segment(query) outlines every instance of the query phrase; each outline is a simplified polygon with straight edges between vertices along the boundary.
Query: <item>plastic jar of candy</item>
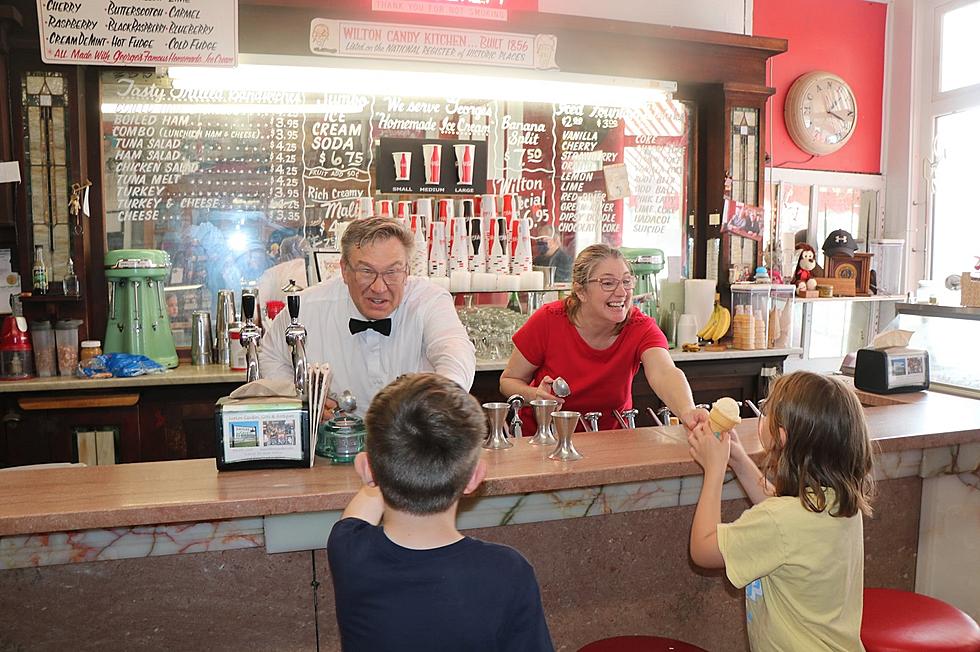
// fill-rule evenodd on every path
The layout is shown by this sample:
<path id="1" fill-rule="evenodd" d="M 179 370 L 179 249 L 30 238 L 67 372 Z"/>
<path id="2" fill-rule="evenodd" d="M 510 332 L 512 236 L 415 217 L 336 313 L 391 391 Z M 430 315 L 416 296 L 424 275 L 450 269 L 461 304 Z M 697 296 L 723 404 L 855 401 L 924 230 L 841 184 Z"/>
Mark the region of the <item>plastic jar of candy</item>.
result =
<path id="1" fill-rule="evenodd" d="M 80 347 L 79 364 L 84 365 L 89 360 L 102 354 L 101 342 L 98 340 L 86 340 L 81 342 Z"/>

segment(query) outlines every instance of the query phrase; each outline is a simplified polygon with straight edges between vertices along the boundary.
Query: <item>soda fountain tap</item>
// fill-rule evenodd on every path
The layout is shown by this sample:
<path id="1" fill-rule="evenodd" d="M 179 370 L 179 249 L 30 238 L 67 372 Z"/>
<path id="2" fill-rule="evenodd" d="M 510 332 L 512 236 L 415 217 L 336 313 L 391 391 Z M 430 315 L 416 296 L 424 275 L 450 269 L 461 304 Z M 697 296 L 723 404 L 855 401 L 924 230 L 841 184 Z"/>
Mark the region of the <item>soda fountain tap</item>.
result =
<path id="1" fill-rule="evenodd" d="M 510 426 L 510 433 L 513 438 L 520 438 L 523 436 L 522 431 L 522 421 L 520 417 L 520 411 L 524 404 L 523 396 L 516 394 L 508 397 L 507 402 L 510 406 L 513 413 Z"/>
<path id="2" fill-rule="evenodd" d="M 246 352 L 246 382 L 252 382 L 261 376 L 257 349 L 258 343 L 262 336 L 262 331 L 255 323 L 254 319 L 256 306 L 256 295 L 253 289 L 242 289 L 242 314 L 245 321 L 241 331 L 240 340 Z"/>
<path id="3" fill-rule="evenodd" d="M 603 413 L 596 411 L 583 414 L 582 417 L 586 422 L 588 430 L 592 432 L 597 432 L 599 429 L 599 420 Z"/>
<path id="4" fill-rule="evenodd" d="M 294 375 L 294 384 L 298 396 L 303 397 L 306 393 L 307 374 L 308 370 L 307 359 L 305 348 L 305 344 L 307 336 L 307 329 L 299 322 L 300 296 L 295 290 L 287 295 L 287 307 L 290 318 L 290 323 L 285 330 L 285 339 L 290 348 Z"/>
<path id="5" fill-rule="evenodd" d="M 626 422 L 628 429 L 635 429 L 636 427 L 635 419 L 638 414 L 639 410 L 634 408 L 632 409 L 625 410 L 622 412 L 622 416 Z"/>

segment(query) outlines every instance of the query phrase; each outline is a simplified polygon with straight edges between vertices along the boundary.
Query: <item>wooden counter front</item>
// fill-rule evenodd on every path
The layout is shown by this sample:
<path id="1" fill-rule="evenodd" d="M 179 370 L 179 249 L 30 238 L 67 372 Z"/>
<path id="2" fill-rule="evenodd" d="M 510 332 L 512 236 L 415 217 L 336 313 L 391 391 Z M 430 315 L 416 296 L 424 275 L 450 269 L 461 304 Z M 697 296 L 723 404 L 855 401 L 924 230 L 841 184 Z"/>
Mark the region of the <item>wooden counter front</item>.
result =
<path id="1" fill-rule="evenodd" d="M 0 474 L 0 536 L 126 526 L 200 521 L 321 511 L 342 508 L 361 484 L 350 466 L 330 466 L 321 459 L 313 469 L 217 472 L 213 458 L 99 467 L 10 470 Z M 483 453 L 489 464 L 487 477 L 477 496 L 509 495 L 695 475 L 701 472 L 689 455 L 683 427 L 577 434 L 574 443 L 585 459 L 567 464 L 546 459 L 547 451 L 530 446 L 526 437 L 512 449 Z M 933 448 L 980 441 L 980 401 L 925 392 L 918 402 L 868 408 L 865 413 L 879 453 Z M 756 420 L 745 420 L 737 430 L 750 455 L 760 454 Z"/>

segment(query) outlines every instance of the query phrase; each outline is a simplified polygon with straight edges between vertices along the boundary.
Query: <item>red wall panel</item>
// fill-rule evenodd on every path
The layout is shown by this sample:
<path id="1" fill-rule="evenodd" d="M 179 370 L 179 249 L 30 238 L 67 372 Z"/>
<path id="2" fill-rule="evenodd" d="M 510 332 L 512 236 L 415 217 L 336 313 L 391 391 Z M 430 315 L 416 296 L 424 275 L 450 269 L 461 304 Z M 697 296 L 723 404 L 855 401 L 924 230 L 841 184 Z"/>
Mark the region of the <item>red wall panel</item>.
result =
<path id="1" fill-rule="evenodd" d="M 755 35 L 787 38 L 789 43 L 788 51 L 770 60 L 769 84 L 778 90 L 768 104 L 771 130 L 767 137 L 768 149 L 775 167 L 784 167 L 864 173 L 881 173 L 882 98 L 887 4 L 862 0 L 753 0 L 753 31 Z M 814 70 L 826 70 L 841 76 L 855 91 L 858 107 L 858 123 L 854 135 L 841 149 L 830 155 L 813 157 L 796 147 L 786 130 L 783 114 L 786 94 L 793 81 L 801 75 Z"/>

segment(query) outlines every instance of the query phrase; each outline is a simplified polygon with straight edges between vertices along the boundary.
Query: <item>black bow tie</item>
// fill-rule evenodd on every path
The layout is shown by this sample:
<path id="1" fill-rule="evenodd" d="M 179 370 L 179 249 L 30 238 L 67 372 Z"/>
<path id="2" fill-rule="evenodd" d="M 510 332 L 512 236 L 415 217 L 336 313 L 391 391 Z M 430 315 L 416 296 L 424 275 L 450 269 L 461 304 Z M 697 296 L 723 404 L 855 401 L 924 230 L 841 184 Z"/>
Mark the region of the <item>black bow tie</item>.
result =
<path id="1" fill-rule="evenodd" d="M 349 329 L 352 335 L 369 330 L 374 330 L 384 336 L 389 336 L 391 332 L 391 318 L 387 318 L 373 321 L 365 321 L 352 318 L 349 321 Z"/>

